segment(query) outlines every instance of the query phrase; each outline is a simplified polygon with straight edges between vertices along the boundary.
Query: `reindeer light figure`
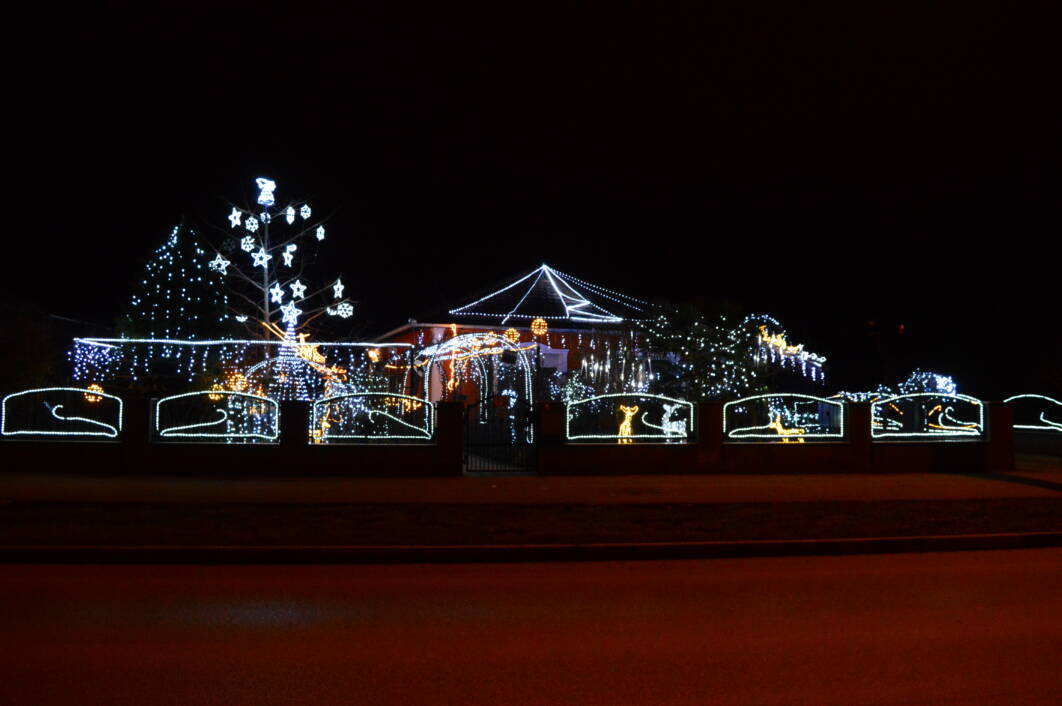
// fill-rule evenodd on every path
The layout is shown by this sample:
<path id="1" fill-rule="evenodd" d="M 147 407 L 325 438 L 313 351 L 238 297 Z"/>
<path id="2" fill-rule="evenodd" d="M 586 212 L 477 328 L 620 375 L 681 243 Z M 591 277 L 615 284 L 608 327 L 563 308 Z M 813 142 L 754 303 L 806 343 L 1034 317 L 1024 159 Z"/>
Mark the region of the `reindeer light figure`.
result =
<path id="1" fill-rule="evenodd" d="M 806 431 L 802 428 L 788 428 L 784 427 L 781 421 L 781 415 L 777 414 L 767 427 L 779 433 L 777 434 L 782 437 L 781 443 L 804 443 L 802 436 Z"/>
<path id="2" fill-rule="evenodd" d="M 629 444 L 633 443 L 632 437 L 632 419 L 639 409 L 637 405 L 630 407 L 620 405 L 618 409 L 624 416 L 624 420 L 620 423 L 618 433 L 619 438 L 618 441 L 619 444 Z"/>

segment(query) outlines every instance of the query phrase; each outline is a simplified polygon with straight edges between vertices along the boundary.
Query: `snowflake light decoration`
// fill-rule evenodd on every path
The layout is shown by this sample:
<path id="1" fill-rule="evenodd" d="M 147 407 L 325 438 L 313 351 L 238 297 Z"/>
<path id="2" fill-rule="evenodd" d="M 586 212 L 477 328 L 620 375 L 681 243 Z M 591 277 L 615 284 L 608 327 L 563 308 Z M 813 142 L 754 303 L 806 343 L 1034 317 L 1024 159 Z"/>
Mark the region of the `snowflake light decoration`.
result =
<path id="1" fill-rule="evenodd" d="M 295 219 L 295 211 L 292 206 L 288 206 L 285 212 L 285 219 L 289 225 L 293 223 Z"/>
<path id="2" fill-rule="evenodd" d="M 244 224 L 245 228 L 252 233 L 258 231 L 259 224 L 258 220 L 252 216 L 247 218 Z"/>
<path id="3" fill-rule="evenodd" d="M 252 236 L 248 235 L 241 239 L 240 243 L 242 249 L 246 252 L 251 252 L 254 248 L 256 244 L 255 240 Z"/>
<path id="4" fill-rule="evenodd" d="M 311 215 L 311 210 L 308 204 L 304 204 L 300 209 L 300 213 L 301 217 L 305 220 L 309 219 Z"/>
<path id="5" fill-rule="evenodd" d="M 350 318 L 353 314 L 353 306 L 348 302 L 343 302 L 333 308 L 328 308 L 327 311 L 330 315 L 338 316 L 344 319 Z"/>
<path id="6" fill-rule="evenodd" d="M 325 236 L 325 230 L 323 226 L 319 226 L 316 230 L 316 236 L 319 241 L 323 241 Z"/>

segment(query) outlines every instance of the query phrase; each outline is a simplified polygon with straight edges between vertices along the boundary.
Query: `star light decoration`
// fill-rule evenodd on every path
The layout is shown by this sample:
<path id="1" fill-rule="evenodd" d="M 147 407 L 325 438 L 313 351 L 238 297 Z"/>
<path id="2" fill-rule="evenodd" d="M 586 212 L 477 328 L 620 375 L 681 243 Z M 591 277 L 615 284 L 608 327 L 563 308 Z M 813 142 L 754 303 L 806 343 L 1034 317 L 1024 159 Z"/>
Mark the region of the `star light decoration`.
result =
<path id="1" fill-rule="evenodd" d="M 297 308 L 294 301 L 290 301 L 285 306 L 281 307 L 282 316 L 282 320 L 285 324 L 289 324 L 293 325 L 297 324 L 298 316 L 303 313 L 302 310 Z"/>
<path id="2" fill-rule="evenodd" d="M 267 262 L 273 257 L 265 251 L 264 248 L 260 248 L 258 252 L 252 254 L 255 267 L 268 267 Z"/>
<path id="3" fill-rule="evenodd" d="M 227 267 L 232 263 L 226 259 L 219 253 L 214 260 L 209 263 L 208 267 L 212 270 L 216 271 L 222 274 L 227 274 Z"/>
<path id="4" fill-rule="evenodd" d="M 233 206 L 228 217 L 231 227 L 244 230 L 225 241 L 230 250 L 221 249 L 226 253 L 234 251 L 237 245 L 250 255 L 257 274 L 251 275 L 239 259 L 235 263 L 220 254 L 207 266 L 226 275 L 230 264 L 266 297 L 266 304 L 257 308 L 257 317 L 269 327 L 281 313 L 285 324 L 294 324 L 300 316 L 308 316 L 311 321 L 318 312 L 346 318 L 353 315 L 354 307 L 343 299 L 345 287 L 340 277 L 331 285 L 334 302 L 319 309 L 308 307 L 306 312 L 296 307 L 296 302 L 302 304 L 325 292 L 329 285 L 318 289 L 297 279 L 293 281 L 278 272 L 281 267 L 296 268 L 295 257 L 303 238 L 312 231 L 318 242 L 323 241 L 326 233 L 324 225 L 309 225 L 288 237 L 272 238 L 269 230 L 280 225 L 293 226 L 297 218 L 307 221 L 311 218 L 312 210 L 308 204 L 276 205 L 274 193 L 278 185 L 271 179 L 260 177 L 254 181 L 259 188 L 257 212 Z M 281 306 L 288 297 L 290 287 L 291 300 L 285 305 Z M 277 244 L 267 248 L 270 242 Z"/>

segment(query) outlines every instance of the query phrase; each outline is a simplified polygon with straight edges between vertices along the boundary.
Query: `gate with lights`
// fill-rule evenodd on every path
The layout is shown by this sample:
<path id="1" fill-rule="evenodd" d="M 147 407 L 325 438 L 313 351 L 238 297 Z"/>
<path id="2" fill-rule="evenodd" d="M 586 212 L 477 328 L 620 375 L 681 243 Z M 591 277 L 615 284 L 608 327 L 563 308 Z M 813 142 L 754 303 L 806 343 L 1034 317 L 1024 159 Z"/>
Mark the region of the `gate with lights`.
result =
<path id="1" fill-rule="evenodd" d="M 531 473 L 535 471 L 535 409 L 523 399 L 500 397 L 494 401 L 484 400 L 468 405 L 465 410 L 464 472 L 469 473 Z"/>

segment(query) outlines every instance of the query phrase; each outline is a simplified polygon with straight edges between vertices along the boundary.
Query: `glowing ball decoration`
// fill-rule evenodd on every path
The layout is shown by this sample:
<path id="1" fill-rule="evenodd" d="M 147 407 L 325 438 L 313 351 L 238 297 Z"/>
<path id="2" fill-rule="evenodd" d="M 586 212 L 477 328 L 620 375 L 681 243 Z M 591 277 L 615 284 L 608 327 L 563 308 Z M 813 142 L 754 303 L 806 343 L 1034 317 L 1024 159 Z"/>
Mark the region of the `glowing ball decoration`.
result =
<path id="1" fill-rule="evenodd" d="M 504 333 L 505 338 L 511 343 L 517 343 L 520 337 L 519 332 L 514 328 L 508 328 Z"/>
<path id="2" fill-rule="evenodd" d="M 86 402 L 91 403 L 97 403 L 101 401 L 102 397 L 86 393 L 83 395 Z M 88 385 L 86 389 L 96 392 L 102 393 L 104 389 L 99 383 L 93 383 Z"/>
<path id="3" fill-rule="evenodd" d="M 540 317 L 534 319 L 531 323 L 531 330 L 534 336 L 541 336 L 546 334 L 548 330 L 548 325 L 545 319 Z"/>

